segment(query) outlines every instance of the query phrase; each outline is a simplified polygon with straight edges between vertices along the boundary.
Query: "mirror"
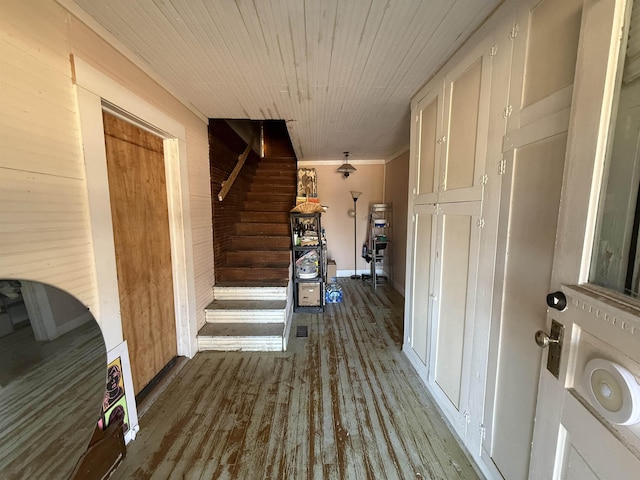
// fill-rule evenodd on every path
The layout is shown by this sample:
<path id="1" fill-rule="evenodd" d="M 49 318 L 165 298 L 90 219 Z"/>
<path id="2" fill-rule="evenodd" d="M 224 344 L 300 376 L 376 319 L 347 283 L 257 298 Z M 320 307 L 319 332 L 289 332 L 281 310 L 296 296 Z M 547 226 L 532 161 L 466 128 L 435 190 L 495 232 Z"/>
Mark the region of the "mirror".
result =
<path id="1" fill-rule="evenodd" d="M 640 182 L 640 32 L 627 26 L 626 45 L 623 57 L 619 63 L 623 67 L 618 75 L 616 106 L 612 114 L 608 148 L 605 163 L 605 175 L 600 199 L 597 228 L 590 271 L 590 282 L 597 285 L 637 298 L 640 293 L 640 205 L 638 193 Z M 640 22 L 640 3 L 630 2 L 628 7 L 632 9 L 630 25 Z"/>
<path id="2" fill-rule="evenodd" d="M 36 282 L 0 279 L 0 479 L 37 478 L 67 479 L 86 450 L 101 415 L 107 375 L 107 361 L 106 348 L 102 333 L 94 317 L 84 305 L 71 295 L 52 286 Z"/>

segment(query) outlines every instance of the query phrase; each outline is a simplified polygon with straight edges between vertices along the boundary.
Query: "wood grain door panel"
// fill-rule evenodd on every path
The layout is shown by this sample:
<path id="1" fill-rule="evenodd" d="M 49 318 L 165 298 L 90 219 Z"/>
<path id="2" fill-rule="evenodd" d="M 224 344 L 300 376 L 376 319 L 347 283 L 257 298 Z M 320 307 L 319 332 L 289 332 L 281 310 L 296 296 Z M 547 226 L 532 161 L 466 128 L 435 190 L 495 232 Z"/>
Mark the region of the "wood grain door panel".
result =
<path id="1" fill-rule="evenodd" d="M 163 140 L 107 113 L 103 113 L 107 162 L 122 324 L 124 338 L 128 343 L 135 394 L 139 393 L 177 353 L 171 255 L 163 148 Z"/>

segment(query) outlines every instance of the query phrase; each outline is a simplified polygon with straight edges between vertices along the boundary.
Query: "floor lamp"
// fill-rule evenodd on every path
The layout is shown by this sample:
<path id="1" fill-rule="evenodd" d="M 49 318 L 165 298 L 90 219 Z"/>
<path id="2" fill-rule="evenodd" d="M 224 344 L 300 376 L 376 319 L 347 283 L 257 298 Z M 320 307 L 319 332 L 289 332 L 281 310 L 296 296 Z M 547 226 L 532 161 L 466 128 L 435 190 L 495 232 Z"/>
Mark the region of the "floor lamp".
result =
<path id="1" fill-rule="evenodd" d="M 354 205 L 353 209 L 354 225 L 354 274 L 350 276 L 353 279 L 358 279 L 361 277 L 357 273 L 357 213 L 357 201 L 362 192 L 350 191 L 351 195 L 353 199 Z"/>

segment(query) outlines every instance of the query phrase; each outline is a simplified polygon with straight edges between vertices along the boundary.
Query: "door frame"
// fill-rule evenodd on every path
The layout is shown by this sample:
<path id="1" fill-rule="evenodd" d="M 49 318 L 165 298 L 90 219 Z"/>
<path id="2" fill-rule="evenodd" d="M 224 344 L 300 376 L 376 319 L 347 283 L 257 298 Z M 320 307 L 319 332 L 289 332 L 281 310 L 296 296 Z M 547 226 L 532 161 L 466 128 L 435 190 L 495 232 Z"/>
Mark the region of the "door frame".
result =
<path id="1" fill-rule="evenodd" d="M 615 96 L 616 78 L 621 70 L 619 66 L 624 22 L 624 11 L 627 1 L 585 0 L 583 10 L 570 120 L 555 252 L 550 291 L 560 290 L 567 291 L 565 286 L 588 284 L 589 274 L 606 156 Z M 564 382 L 575 347 L 570 327 L 565 333 L 559 380 L 546 370 L 547 355 L 543 353 L 538 391 L 536 418 L 534 427 L 529 477 L 533 479 L 554 478 L 554 471 L 562 460 L 558 456 L 558 427 L 561 423 L 565 389 Z M 597 296 L 587 288 L 584 294 L 598 305 Z M 612 300 L 608 309 L 617 302 Z"/>
<path id="2" fill-rule="evenodd" d="M 176 326 L 176 342 L 178 355 L 192 358 L 197 351 L 197 330 L 194 267 L 189 196 L 185 127 L 115 81 L 76 56 L 71 56 L 72 68 L 79 114 L 79 127 L 84 153 L 90 222 L 93 243 L 97 308 L 95 315 L 102 329 L 108 351 L 123 342 L 112 220 L 111 216 L 102 113 L 105 110 L 143 129 L 163 138 L 165 173 L 166 178 Z"/>

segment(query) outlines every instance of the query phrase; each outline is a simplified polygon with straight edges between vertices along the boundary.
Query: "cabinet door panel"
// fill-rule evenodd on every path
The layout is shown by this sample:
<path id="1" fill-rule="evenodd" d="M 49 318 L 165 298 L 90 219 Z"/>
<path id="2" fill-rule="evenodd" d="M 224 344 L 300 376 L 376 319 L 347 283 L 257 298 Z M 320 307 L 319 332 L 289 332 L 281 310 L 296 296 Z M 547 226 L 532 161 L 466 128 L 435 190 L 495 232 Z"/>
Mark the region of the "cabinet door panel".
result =
<path id="1" fill-rule="evenodd" d="M 434 320 L 435 350 L 433 379 L 458 413 L 467 410 L 471 352 L 471 336 L 474 322 L 480 230 L 477 225 L 480 211 L 480 201 L 452 204 L 438 206 L 437 238 L 438 258 L 435 294 L 438 301 L 437 316 Z"/>
<path id="2" fill-rule="evenodd" d="M 418 194 L 420 196 L 431 194 L 430 198 L 425 198 L 425 200 L 435 201 L 435 194 L 437 190 L 438 153 L 440 149 L 437 146 L 439 130 L 440 95 L 430 101 L 423 109 L 421 104 L 419 110 L 420 137 L 419 141 L 420 145 L 419 151 Z"/>
<path id="3" fill-rule="evenodd" d="M 414 219 L 415 223 L 414 236 L 415 253 L 413 261 L 413 276 L 415 280 L 413 287 L 412 304 L 413 318 L 411 337 L 411 345 L 423 364 L 427 364 L 429 350 L 428 346 L 429 326 L 432 316 L 432 257 L 433 237 L 435 233 L 434 218 L 435 206 L 420 206 L 415 209 Z"/>
<path id="4" fill-rule="evenodd" d="M 482 68 L 482 61 L 477 62 L 451 84 L 451 106 L 450 115 L 448 161 L 446 167 L 446 190 L 472 187 L 474 182 L 474 172 L 476 157 L 476 147 L 480 98 L 480 92 Z"/>
<path id="5" fill-rule="evenodd" d="M 446 145 L 441 165 L 442 179 L 438 193 L 438 202 L 474 201 L 482 199 L 481 177 L 485 171 L 487 139 L 488 135 L 492 64 L 490 53 L 491 47 L 483 42 L 455 69 L 445 77 L 444 121 L 446 136 L 442 137 Z"/>

